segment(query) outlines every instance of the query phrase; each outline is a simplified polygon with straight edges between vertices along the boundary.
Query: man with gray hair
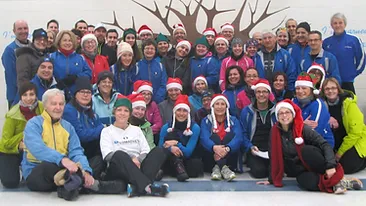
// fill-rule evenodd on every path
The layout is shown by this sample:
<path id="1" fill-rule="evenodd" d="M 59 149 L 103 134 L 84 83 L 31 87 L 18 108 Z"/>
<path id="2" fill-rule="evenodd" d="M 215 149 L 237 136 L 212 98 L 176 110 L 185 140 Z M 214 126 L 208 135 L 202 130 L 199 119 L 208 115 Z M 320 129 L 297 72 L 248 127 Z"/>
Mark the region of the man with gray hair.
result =
<path id="1" fill-rule="evenodd" d="M 5 73 L 5 80 L 7 89 L 6 94 L 8 102 L 8 108 L 10 109 L 11 105 L 12 105 L 18 91 L 17 84 L 16 60 L 15 49 L 22 47 L 27 47 L 32 43 L 28 40 L 29 30 L 28 23 L 23 20 L 16 20 L 13 25 L 13 31 L 15 35 L 16 39 L 6 47 L 3 53 L 2 58 L 2 63 L 4 67 Z"/>
<path id="2" fill-rule="evenodd" d="M 254 34 L 253 32 L 252 39 L 253 37 L 256 41 L 257 39 L 258 45 L 259 50 L 262 45 L 263 36 L 261 32 L 255 32 Z"/>
<path id="3" fill-rule="evenodd" d="M 323 50 L 330 52 L 337 58 L 341 80 L 342 80 L 341 88 L 351 91 L 355 94 L 354 82 L 355 78 L 362 73 L 365 68 L 365 53 L 361 39 L 355 36 L 346 33 L 345 28 L 347 24 L 347 20 L 344 14 L 340 13 L 335 13 L 331 18 L 330 22 L 334 32 L 333 36 L 331 36 L 324 40 L 323 45 Z"/>
<path id="4" fill-rule="evenodd" d="M 275 34 L 271 31 L 266 31 L 262 32 L 263 38 L 262 45 L 263 43 L 261 50 L 257 54 L 254 61 L 260 78 L 264 78 L 268 80 L 272 86 L 272 82 L 274 73 L 280 71 L 286 73 L 288 80 L 288 88 L 290 91 L 294 91 L 294 85 L 296 78 L 296 67 L 294 62 L 289 52 L 281 48 L 277 43 Z"/>
<path id="5" fill-rule="evenodd" d="M 120 181 L 105 182 L 95 180 L 92 175 L 92 170 L 84 153 L 77 135 L 73 126 L 67 121 L 62 119 L 65 103 L 65 97 L 63 91 L 56 89 L 50 89 L 43 94 L 42 99 L 44 107 L 44 113 L 31 119 L 27 123 L 24 132 L 24 143 L 26 147 L 24 158 L 22 162 L 22 171 L 28 188 L 32 191 L 52 191 L 57 188 L 58 197 L 68 200 L 73 200 L 78 196 L 79 190 L 83 187 L 91 190 L 97 193 L 110 193 L 112 194 L 121 193 L 126 190 L 126 185 Z"/>

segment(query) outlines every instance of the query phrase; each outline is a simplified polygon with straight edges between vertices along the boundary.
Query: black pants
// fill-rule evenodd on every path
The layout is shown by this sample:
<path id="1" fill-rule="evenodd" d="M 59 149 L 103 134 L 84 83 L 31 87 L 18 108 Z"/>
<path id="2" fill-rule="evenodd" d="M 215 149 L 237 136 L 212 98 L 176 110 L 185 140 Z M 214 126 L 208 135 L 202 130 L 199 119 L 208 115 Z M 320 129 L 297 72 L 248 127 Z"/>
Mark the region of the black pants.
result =
<path id="1" fill-rule="evenodd" d="M 342 89 L 344 89 L 350 91 L 352 91 L 355 95 L 356 93 L 355 94 L 354 82 L 342 82 L 342 86 L 341 84 Z"/>
<path id="2" fill-rule="evenodd" d="M 156 176 L 162 165 L 166 159 L 166 155 L 162 148 L 155 147 L 153 150 L 151 150 L 141 164 L 141 167 L 139 168 L 134 164 L 130 156 L 126 153 L 122 151 L 116 151 L 110 160 L 108 170 L 107 168 L 106 180 L 122 180 L 135 186 L 140 194 L 145 191 L 145 187 L 153 182 Z"/>
<path id="3" fill-rule="evenodd" d="M 203 162 L 204 166 L 204 171 L 207 172 L 212 172 L 212 168 L 217 164 L 221 169 L 224 165 L 226 165 L 232 170 L 236 170 L 238 158 L 238 153 L 229 152 L 226 157 L 223 158 L 218 161 L 214 161 L 214 152 L 212 151 L 204 151 L 202 157 Z M 222 141 L 219 136 L 217 134 L 213 134 L 210 138 L 215 144 L 216 145 L 227 145 L 234 137 L 234 135 L 231 131 L 229 134 L 228 132 Z"/>
<path id="4" fill-rule="evenodd" d="M 257 178 L 263 178 L 268 177 L 269 173 L 269 159 L 265 159 L 254 155 L 249 152 L 247 154 L 247 165 L 250 169 L 249 173 L 252 177 Z"/>
<path id="5" fill-rule="evenodd" d="M 163 167 L 164 173 L 164 174 L 168 174 L 174 176 L 176 176 L 175 164 L 174 163 L 179 159 L 183 162 L 186 172 L 190 178 L 195 178 L 203 175 L 203 168 L 202 159 L 197 157 L 188 158 L 182 157 L 177 157 L 168 150 L 168 158 Z"/>
<path id="6" fill-rule="evenodd" d="M 43 192 L 54 191 L 58 188 L 57 187 L 54 182 L 54 175 L 63 168 L 62 168 L 57 165 L 53 163 L 46 162 L 43 162 L 34 168 L 33 167 L 32 171 L 26 180 L 26 183 L 28 187 L 31 191 L 38 191 Z"/>
<path id="7" fill-rule="evenodd" d="M 344 154 L 340 160 L 340 164 L 342 165 L 345 174 L 352 174 L 364 169 L 365 169 L 366 165 L 366 158 L 362 158 L 359 156 L 355 147 L 353 147 L 346 152 Z"/>
<path id="8" fill-rule="evenodd" d="M 20 175 L 19 168 L 22 157 L 22 153 L 20 154 L 8 154 L 0 153 L 0 176 L 1 184 L 6 188 L 14 188 L 18 187 L 20 180 Z"/>
<path id="9" fill-rule="evenodd" d="M 319 191 L 319 186 L 318 188 L 319 180 L 319 174 L 324 174 L 326 169 L 325 166 L 325 159 L 321 149 L 318 148 L 314 146 L 305 145 L 302 149 L 301 153 L 304 161 L 309 167 L 312 171 L 312 172 L 307 171 L 303 172 L 296 176 L 297 181 L 300 186 L 301 187 L 307 190 L 312 191 Z"/>
<path id="10" fill-rule="evenodd" d="M 100 155 L 98 155 L 91 158 L 88 158 L 88 161 L 91 168 L 92 168 L 93 174 L 94 179 L 100 180 L 102 179 L 101 176 L 102 172 L 104 172 L 106 168 L 106 164 L 103 160 L 102 156 Z"/>

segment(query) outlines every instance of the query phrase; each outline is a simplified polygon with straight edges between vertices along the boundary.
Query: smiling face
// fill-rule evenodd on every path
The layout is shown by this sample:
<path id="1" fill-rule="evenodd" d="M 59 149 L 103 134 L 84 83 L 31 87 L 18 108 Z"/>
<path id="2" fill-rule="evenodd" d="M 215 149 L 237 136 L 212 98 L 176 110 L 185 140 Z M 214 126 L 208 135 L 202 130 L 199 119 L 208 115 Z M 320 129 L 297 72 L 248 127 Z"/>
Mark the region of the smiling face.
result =
<path id="1" fill-rule="evenodd" d="M 186 57 L 189 53 L 189 49 L 186 45 L 182 45 L 178 47 L 177 47 L 176 51 L 176 55 L 182 58 Z"/>
<path id="2" fill-rule="evenodd" d="M 274 89 L 278 91 L 280 91 L 284 90 L 285 86 L 285 79 L 283 75 L 278 75 L 274 81 L 273 84 Z"/>
<path id="3" fill-rule="evenodd" d="M 216 52 L 220 55 L 224 55 L 228 50 L 228 47 L 226 43 L 224 43 L 226 42 L 222 40 L 218 40 L 217 42 L 216 40 L 215 47 Z"/>
<path id="4" fill-rule="evenodd" d="M 59 44 L 60 48 L 61 48 L 68 51 L 73 49 L 74 47 L 73 48 L 73 43 L 71 39 L 70 35 L 65 33 L 62 37 Z"/>
<path id="5" fill-rule="evenodd" d="M 345 30 L 346 25 L 343 19 L 339 18 L 333 18 L 331 21 L 331 26 L 334 31 L 335 34 L 338 35 L 342 34 Z"/>
<path id="6" fill-rule="evenodd" d="M 234 56 L 240 56 L 242 54 L 243 50 L 243 46 L 239 44 L 235 44 L 232 49 Z"/>
<path id="7" fill-rule="evenodd" d="M 208 41 L 209 45 L 212 46 L 213 45 L 215 40 L 215 36 L 213 35 L 207 35 L 205 36 L 207 41 Z"/>
<path id="8" fill-rule="evenodd" d="M 82 106 L 87 106 L 91 101 L 92 97 L 92 93 L 91 91 L 86 89 L 83 89 L 79 91 L 75 94 L 75 98 L 78 103 Z"/>
<path id="9" fill-rule="evenodd" d="M 13 31 L 17 39 L 22 42 L 26 41 L 28 37 L 29 33 L 29 28 L 27 22 L 23 21 L 18 21 L 14 23 L 14 27 Z"/>
<path id="10" fill-rule="evenodd" d="M 198 80 L 195 86 L 195 91 L 196 89 L 197 93 L 202 93 L 205 89 L 206 91 L 207 87 L 206 83 L 202 80 Z"/>
<path id="11" fill-rule="evenodd" d="M 133 34 L 127 34 L 127 36 L 125 38 L 125 43 L 126 41 L 129 45 L 130 44 L 131 47 L 133 47 L 135 43 L 136 39 L 135 35 Z"/>
<path id="12" fill-rule="evenodd" d="M 107 45 L 110 47 L 116 47 L 118 39 L 118 33 L 114 32 L 109 32 L 107 36 L 106 37 L 107 41 Z"/>
<path id="13" fill-rule="evenodd" d="M 55 39 L 54 38 L 54 34 L 53 36 L 52 31 L 48 31 L 50 32 L 47 32 L 47 38 L 48 36 L 47 41 L 47 47 L 50 48 L 53 44 Z"/>
<path id="14" fill-rule="evenodd" d="M 96 51 L 97 47 L 97 42 L 95 40 L 91 39 L 88 39 L 83 42 L 83 47 L 86 52 L 90 53 L 94 53 Z"/>
<path id="15" fill-rule="evenodd" d="M 88 28 L 87 24 L 83 22 L 79 22 L 78 24 L 77 22 L 76 29 L 82 32 L 83 34 L 87 32 L 87 28 Z"/>
<path id="16" fill-rule="evenodd" d="M 130 110 L 125 106 L 120 106 L 114 109 L 114 115 L 116 119 L 116 123 L 117 122 L 121 124 L 127 124 L 129 118 L 131 113 L 130 114 Z"/>
<path id="17" fill-rule="evenodd" d="M 156 49 L 154 45 L 148 45 L 144 47 L 144 52 L 143 50 L 144 55 L 147 60 L 152 60 L 154 58 L 156 53 Z"/>
<path id="18" fill-rule="evenodd" d="M 338 86 L 335 82 L 331 81 L 328 81 L 326 85 L 324 85 L 323 90 L 324 93 L 326 97 L 330 102 L 334 102 L 338 97 L 339 93 Z"/>
<path id="19" fill-rule="evenodd" d="M 57 120 L 58 120 L 62 117 L 64 109 L 65 104 L 65 100 L 64 95 L 59 94 L 54 96 L 49 97 L 45 105 L 44 106 L 45 111 L 50 115 L 52 119 Z"/>
<path id="20" fill-rule="evenodd" d="M 168 96 L 172 101 L 178 100 L 177 99 L 180 94 L 181 94 L 181 90 L 177 88 L 171 88 L 167 90 Z"/>
<path id="21" fill-rule="evenodd" d="M 250 46 L 246 48 L 249 55 L 251 57 L 255 56 L 255 55 L 257 52 L 257 47 L 255 46 Z"/>
<path id="22" fill-rule="evenodd" d="M 122 65 L 126 67 L 130 66 L 130 65 L 132 62 L 133 58 L 133 54 L 130 52 L 123 52 L 120 58 Z"/>
<path id="23" fill-rule="evenodd" d="M 144 33 L 143 33 L 139 35 L 139 39 L 142 41 L 144 41 L 148 39 L 152 39 L 153 37 L 151 33 L 150 32 L 146 32 Z"/>
<path id="24" fill-rule="evenodd" d="M 136 118 L 140 119 L 144 118 L 146 110 L 146 107 L 141 106 L 137 106 L 133 108 L 132 112 L 132 116 L 136 117 Z"/>
<path id="25" fill-rule="evenodd" d="M 235 69 L 231 69 L 228 75 L 228 79 L 230 84 L 235 85 L 239 83 L 240 81 L 240 74 L 238 70 L 239 69 L 233 68 Z"/>
<path id="26" fill-rule="evenodd" d="M 51 22 L 48 26 L 47 30 L 55 32 L 55 34 L 58 34 L 59 30 L 58 26 L 55 22 Z"/>
<path id="27" fill-rule="evenodd" d="M 296 33 L 296 37 L 297 41 L 301 44 L 308 42 L 308 38 L 309 34 L 305 29 L 300 27 L 301 28 L 297 28 Z"/>
<path id="28" fill-rule="evenodd" d="M 279 32 L 277 36 L 277 41 L 279 45 L 283 47 L 283 46 L 287 46 L 288 44 L 289 39 L 288 36 L 287 32 Z"/>
<path id="29" fill-rule="evenodd" d="M 205 45 L 199 44 L 196 46 L 196 50 L 195 50 L 197 55 L 199 56 L 203 56 L 207 54 L 208 50 L 208 49 Z"/>
<path id="30" fill-rule="evenodd" d="M 262 104 L 268 103 L 269 95 L 269 90 L 264 87 L 260 87 L 255 90 L 255 94 L 257 102 L 257 103 Z"/>
<path id="31" fill-rule="evenodd" d="M 141 94 L 143 95 L 144 99 L 144 100 L 147 106 L 151 101 L 152 99 L 152 93 L 149 91 L 142 91 Z"/>
<path id="32" fill-rule="evenodd" d="M 308 40 L 310 48 L 314 51 L 320 51 L 322 47 L 322 42 L 321 38 L 318 34 L 314 33 L 309 35 L 309 39 Z"/>
<path id="33" fill-rule="evenodd" d="M 175 112 L 175 117 L 177 121 L 182 122 L 183 122 L 188 119 L 189 112 L 186 109 L 180 108 Z"/>
<path id="34" fill-rule="evenodd" d="M 23 95 L 22 93 L 21 100 L 26 106 L 30 106 L 33 105 L 37 98 L 36 94 L 34 90 L 30 90 L 26 91 Z"/>
<path id="35" fill-rule="evenodd" d="M 159 53 L 164 54 L 166 54 L 167 53 L 169 48 L 169 44 L 168 43 L 164 41 L 160 41 L 157 45 L 157 46 Z"/>
<path id="36" fill-rule="evenodd" d="M 36 48 L 41 51 L 44 51 L 47 47 L 48 42 L 48 38 L 43 37 L 39 37 L 33 40 L 35 41 L 33 43 L 35 47 Z"/>
<path id="37" fill-rule="evenodd" d="M 294 118 L 292 113 L 290 109 L 282 107 L 281 110 L 280 108 L 277 114 L 278 115 L 277 117 L 279 122 L 282 126 L 286 125 L 287 126 L 292 123 Z"/>
<path id="38" fill-rule="evenodd" d="M 310 97 L 311 93 L 312 92 L 310 87 L 302 86 L 297 86 L 296 89 L 296 98 L 300 99 L 304 99 Z"/>
<path id="39" fill-rule="evenodd" d="M 249 87 L 253 85 L 256 81 L 258 81 L 259 78 L 257 70 L 253 69 L 248 69 L 245 74 L 245 76 L 244 80 Z"/>
<path id="40" fill-rule="evenodd" d="M 101 80 L 98 85 L 97 85 L 100 92 L 104 94 L 110 95 L 112 91 L 113 83 L 113 82 L 110 78 L 106 78 L 102 80 Z"/>
<path id="41" fill-rule="evenodd" d="M 174 34 L 174 38 L 176 42 L 178 42 L 185 39 L 186 35 L 186 32 L 185 34 L 184 30 L 181 29 L 177 29 Z"/>
<path id="42" fill-rule="evenodd" d="M 228 40 L 230 43 L 231 41 L 232 40 L 234 36 L 234 32 L 230 29 L 226 28 L 228 29 L 225 29 L 221 32 L 224 38 Z"/>
<path id="43" fill-rule="evenodd" d="M 263 34 L 263 45 L 267 51 L 271 51 L 275 46 L 276 42 L 276 40 L 275 36 L 271 33 L 265 33 L 267 34 Z"/>
<path id="44" fill-rule="evenodd" d="M 48 81 L 52 79 L 53 75 L 53 64 L 50 62 L 43 62 L 38 68 L 37 73 L 38 77 L 44 80 L 47 80 Z"/>
<path id="45" fill-rule="evenodd" d="M 101 27 L 99 28 L 95 30 L 94 29 L 94 34 L 98 41 L 98 43 L 102 43 L 105 42 L 106 36 L 106 32 L 107 32 L 105 28 L 103 27 Z"/>
<path id="46" fill-rule="evenodd" d="M 297 22 L 294 20 L 289 20 L 287 23 L 286 27 L 289 32 L 291 36 L 296 36 L 296 32 Z"/>
<path id="47" fill-rule="evenodd" d="M 225 102 L 226 101 L 219 99 L 221 100 L 217 100 L 214 104 L 213 106 L 214 114 L 217 116 L 221 116 L 225 115 L 227 106 Z"/>

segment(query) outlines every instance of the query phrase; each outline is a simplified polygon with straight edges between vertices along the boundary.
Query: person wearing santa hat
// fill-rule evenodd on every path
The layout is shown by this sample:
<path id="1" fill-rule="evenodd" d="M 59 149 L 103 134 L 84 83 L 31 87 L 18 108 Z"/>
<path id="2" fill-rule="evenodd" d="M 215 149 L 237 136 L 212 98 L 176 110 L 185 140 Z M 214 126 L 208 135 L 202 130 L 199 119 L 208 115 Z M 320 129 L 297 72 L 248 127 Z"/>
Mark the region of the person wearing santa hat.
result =
<path id="1" fill-rule="evenodd" d="M 310 127 L 304 124 L 300 108 L 290 100 L 287 99 L 276 104 L 275 110 L 275 114 L 278 121 L 272 128 L 271 137 L 269 148 L 270 170 L 269 180 L 257 182 L 257 184 L 272 184 L 276 187 L 283 187 L 282 180 L 285 172 L 290 177 L 296 177 L 297 182 L 301 188 L 310 191 L 320 191 L 329 193 L 342 194 L 348 189 L 360 190 L 363 186 L 361 180 L 354 178 L 345 178 L 343 169 L 340 163 L 336 162 L 332 147 L 315 131 Z"/>
<path id="2" fill-rule="evenodd" d="M 254 67 L 254 63 L 252 59 L 246 56 L 244 50 L 244 42 L 239 38 L 235 38 L 231 41 L 231 45 L 232 51 L 231 56 L 227 57 L 228 58 L 223 59 L 220 70 L 220 78 L 219 82 L 221 90 L 224 91 L 226 86 L 225 76 L 227 68 L 231 66 L 239 66 L 243 71 L 244 72 L 249 68 Z"/>
<path id="3" fill-rule="evenodd" d="M 185 40 L 187 36 L 186 31 L 186 30 L 183 24 L 179 23 L 174 25 L 173 26 L 173 39 L 175 44 L 178 44 L 180 41 Z"/>
<path id="4" fill-rule="evenodd" d="M 158 105 L 152 100 L 153 93 L 153 89 L 152 84 L 148 81 L 141 80 L 137 80 L 134 84 L 134 91 L 135 93 L 139 93 L 143 95 L 146 106 L 146 114 L 145 114 L 147 121 L 151 124 L 151 128 L 154 136 L 154 144 L 157 145 L 159 141 L 160 135 L 159 137 L 161 127 L 163 126 L 162 117 L 161 117 Z"/>
<path id="5" fill-rule="evenodd" d="M 213 28 L 206 28 L 203 32 L 203 37 L 204 35 L 209 45 L 209 51 L 213 53 L 214 51 L 214 45 L 215 39 L 217 35 L 217 33 L 215 29 Z"/>
<path id="6" fill-rule="evenodd" d="M 195 55 L 190 58 L 190 62 L 189 63 L 191 70 L 191 82 L 193 82 L 193 80 L 199 76 L 203 76 L 206 78 L 208 85 L 211 89 L 216 89 L 218 85 L 217 82 L 218 82 L 218 78 L 220 66 L 218 61 L 216 58 L 212 57 L 212 53 L 208 51 L 210 47 L 208 43 L 208 42 L 204 36 L 203 36 L 196 40 L 195 45 Z"/>
<path id="7" fill-rule="evenodd" d="M 136 80 L 146 80 L 151 82 L 153 87 L 153 99 L 156 103 L 160 103 L 165 99 L 166 91 L 167 77 L 167 73 L 165 68 L 156 58 L 156 52 L 157 46 L 155 40 L 148 39 L 143 42 L 142 47 L 143 55 L 145 56 L 141 60 L 136 63 Z"/>
<path id="8" fill-rule="evenodd" d="M 225 78 L 227 82 L 224 89 L 222 93 L 226 96 L 230 105 L 229 112 L 230 110 L 230 115 L 237 117 L 239 116 L 241 111 L 237 108 L 238 94 L 242 92 L 245 88 L 244 73 L 241 67 L 237 66 L 233 65 L 235 66 L 231 66 L 226 70 L 225 74 Z"/>
<path id="9" fill-rule="evenodd" d="M 191 91 L 191 81 L 190 77 L 191 71 L 189 63 L 189 53 L 191 50 L 192 45 L 189 41 L 185 40 L 180 40 L 176 46 L 175 53 L 174 55 L 168 55 L 161 60 L 161 62 L 166 69 L 166 70 L 168 77 L 181 79 L 183 83 L 183 91 L 188 95 Z"/>
<path id="10" fill-rule="evenodd" d="M 314 87 L 314 83 L 316 82 L 316 77 L 305 72 L 301 72 L 295 84 L 296 90 L 295 97 L 292 101 L 301 108 L 302 112 L 302 116 L 304 120 L 304 124 L 309 126 L 316 131 L 334 148 L 334 137 L 329 123 L 330 115 L 328 110 L 323 100 L 314 95 L 319 95 L 319 90 Z"/>
<path id="11" fill-rule="evenodd" d="M 237 167 L 238 164 L 239 152 L 242 142 L 242 130 L 241 125 L 237 118 L 229 114 L 230 105 L 226 97 L 221 94 L 215 94 L 211 102 L 211 113 L 201 121 L 201 129 L 200 142 L 204 149 L 203 157 L 202 157 L 204 165 L 204 171 L 208 172 L 212 171 L 211 176 L 211 180 L 220 180 L 221 177 L 228 181 L 232 181 L 236 176 L 234 171 L 240 171 L 241 169 Z"/>
<path id="12" fill-rule="evenodd" d="M 109 71 L 109 65 L 107 57 L 104 56 L 97 53 L 97 47 L 98 43 L 97 39 L 94 34 L 87 34 L 82 37 L 81 42 L 81 51 L 82 55 L 85 59 L 85 60 L 88 64 L 92 72 L 91 84 L 95 84 L 97 82 L 98 74 L 103 71 Z"/>
<path id="13" fill-rule="evenodd" d="M 250 169 L 249 173 L 252 177 L 257 178 L 263 178 L 268 177 L 269 170 L 268 166 L 269 164 L 269 160 L 265 158 L 258 156 L 258 152 L 268 152 L 268 143 L 270 138 L 270 134 L 271 128 L 276 122 L 275 112 L 275 108 L 274 104 L 270 101 L 271 87 L 269 84 L 268 80 L 263 79 L 259 79 L 252 87 L 254 91 L 255 95 L 255 99 L 253 103 L 246 107 L 242 110 L 240 116 L 240 120 L 243 126 L 243 131 L 244 135 L 243 140 L 243 149 L 247 154 L 247 165 Z"/>
<path id="14" fill-rule="evenodd" d="M 112 72 L 114 76 L 114 89 L 118 92 L 124 95 L 128 95 L 132 93 L 133 87 L 132 88 L 133 83 L 136 79 L 136 66 L 135 66 L 133 49 L 131 48 L 130 44 L 125 42 L 121 42 L 118 46 L 117 51 L 117 56 L 118 60 L 117 60 L 116 64 L 112 65 L 110 69 Z"/>
<path id="15" fill-rule="evenodd" d="M 189 102 L 192 107 L 193 110 L 196 111 L 202 108 L 202 93 L 206 90 L 208 89 L 208 84 L 206 78 L 203 76 L 199 76 L 195 78 L 192 84 L 193 92 L 194 92 L 193 94 L 189 96 Z"/>
<path id="16" fill-rule="evenodd" d="M 160 137 L 159 146 L 168 150 L 169 152 L 167 165 L 164 169 L 165 173 L 168 171 L 174 171 L 172 175 L 176 176 L 178 181 L 181 182 L 185 181 L 191 177 L 196 177 L 203 175 L 202 162 L 198 155 L 197 147 L 200 131 L 200 127 L 192 121 L 190 113 L 190 107 L 187 95 L 179 95 L 173 107 L 173 116 L 172 120 L 163 126 L 160 133 Z"/>
<path id="17" fill-rule="evenodd" d="M 144 41 L 148 39 L 152 39 L 153 37 L 153 32 L 150 27 L 146 25 L 142 25 L 138 30 L 137 34 L 138 34 L 139 39 L 142 41 Z"/>
<path id="18" fill-rule="evenodd" d="M 227 39 L 230 43 L 234 37 L 234 27 L 233 25 L 229 23 L 226 23 L 221 26 L 221 30 L 220 34 L 223 35 L 225 39 Z"/>
<path id="19" fill-rule="evenodd" d="M 107 127 L 102 130 L 100 142 L 100 147 L 104 161 L 106 161 L 109 165 L 107 169 L 105 178 L 111 180 L 121 179 L 128 183 L 127 190 L 128 197 L 139 196 L 143 195 L 158 196 L 165 197 L 169 192 L 169 184 L 158 184 L 153 182 L 158 172 L 166 159 L 166 154 L 162 148 L 156 147 L 150 151 L 149 145 L 143 133 L 140 128 L 129 123 L 132 112 L 132 103 L 128 98 L 120 94 L 119 94 L 114 105 L 113 113 L 116 118 L 114 124 Z"/>
<path id="20" fill-rule="evenodd" d="M 146 139 L 151 150 L 155 147 L 153 133 L 152 131 L 150 122 L 147 121 L 145 117 L 146 111 L 146 105 L 144 97 L 142 94 L 136 93 L 138 94 L 132 94 L 128 96 L 128 97 L 132 104 L 132 111 L 131 115 L 129 119 L 129 123 L 140 128 L 144 135 Z"/>
<path id="21" fill-rule="evenodd" d="M 230 56 L 229 47 L 229 41 L 222 36 L 221 37 L 220 35 L 216 37 L 214 45 L 215 49 L 214 54 L 213 56 L 218 63 L 219 66 L 221 67 L 222 62 L 226 57 Z"/>

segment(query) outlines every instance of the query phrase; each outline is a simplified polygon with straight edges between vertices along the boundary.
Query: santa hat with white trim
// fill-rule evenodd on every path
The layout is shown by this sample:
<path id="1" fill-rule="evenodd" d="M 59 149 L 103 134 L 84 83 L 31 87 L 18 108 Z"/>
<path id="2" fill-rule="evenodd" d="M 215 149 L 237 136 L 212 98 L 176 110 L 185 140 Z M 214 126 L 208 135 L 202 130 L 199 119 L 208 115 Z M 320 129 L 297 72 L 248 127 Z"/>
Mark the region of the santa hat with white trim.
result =
<path id="1" fill-rule="evenodd" d="M 206 28 L 203 32 L 203 34 L 204 36 L 211 35 L 216 37 L 217 35 L 217 33 L 215 29 L 213 28 Z"/>
<path id="2" fill-rule="evenodd" d="M 180 40 L 176 46 L 176 48 L 177 48 L 184 45 L 188 47 L 189 51 L 188 49 L 188 54 L 190 52 L 192 45 L 192 43 L 187 40 Z"/>
<path id="3" fill-rule="evenodd" d="M 140 106 L 146 108 L 146 104 L 144 100 L 144 98 L 142 94 L 136 93 L 138 94 L 130 94 L 128 97 L 132 104 L 132 108 L 134 108 Z"/>
<path id="4" fill-rule="evenodd" d="M 137 35 L 138 33 L 138 37 L 139 36 L 146 33 L 151 33 L 149 34 L 153 35 L 153 33 L 151 29 L 151 28 L 146 25 L 142 25 L 138 30 Z"/>
<path id="5" fill-rule="evenodd" d="M 133 86 L 134 90 L 133 94 L 134 93 L 141 93 L 143 91 L 148 91 L 152 93 L 153 93 L 153 90 L 152 83 L 148 81 L 144 80 L 138 80 L 136 81 L 135 82 Z"/>
<path id="6" fill-rule="evenodd" d="M 220 40 L 221 40 L 225 42 L 227 46 L 229 46 L 229 42 L 224 36 L 220 35 L 218 35 L 215 40 L 214 44 L 218 43 L 216 42 Z"/>
<path id="7" fill-rule="evenodd" d="M 213 129 L 213 132 L 216 133 L 218 132 L 218 130 L 216 118 L 214 113 L 214 109 L 213 107 L 217 100 L 222 100 L 226 103 L 227 107 L 226 111 L 227 125 L 227 129 L 226 127 L 225 132 L 230 132 L 230 126 L 231 128 L 230 119 L 230 115 L 229 111 L 230 105 L 226 97 L 222 94 L 216 94 L 213 96 L 213 100 L 212 98 L 210 106 L 211 108 L 211 113 Z"/>
<path id="8" fill-rule="evenodd" d="M 233 31 L 234 33 L 234 26 L 233 25 L 229 23 L 226 23 L 221 26 L 221 31 L 222 33 L 224 29 L 229 29 Z"/>
<path id="9" fill-rule="evenodd" d="M 174 25 L 173 26 L 173 36 L 178 29 L 179 29 L 183 30 L 186 35 L 186 30 L 183 24 L 179 23 Z"/>
<path id="10" fill-rule="evenodd" d="M 316 93 L 315 91 L 314 84 L 316 80 L 315 75 L 311 74 L 309 74 L 306 72 L 301 72 L 298 77 L 296 81 L 295 82 L 295 87 L 302 86 L 309 87 L 313 89 L 314 94 Z"/>
<path id="11" fill-rule="evenodd" d="M 321 94 L 320 93 L 321 87 L 322 89 L 322 85 L 325 79 L 326 73 L 325 75 L 325 71 L 322 65 L 314 63 L 313 65 L 308 68 L 307 73 L 310 73 L 310 71 L 315 70 L 320 70 L 322 74 L 322 80 L 321 78 L 319 88 L 315 88 L 314 86 L 314 90 L 313 93 L 317 95 Z"/>
<path id="12" fill-rule="evenodd" d="M 182 81 L 178 78 L 171 78 L 169 77 L 167 82 L 166 89 L 167 90 L 171 89 L 172 88 L 177 88 L 181 90 L 182 92 L 183 88 L 182 85 Z"/>
<path id="13" fill-rule="evenodd" d="M 251 87 L 252 90 L 256 90 L 257 88 L 262 87 L 266 88 L 271 94 L 271 87 L 269 81 L 265 79 L 258 79 Z"/>
<path id="14" fill-rule="evenodd" d="M 173 109 L 173 118 L 171 127 L 167 129 L 167 132 L 172 132 L 174 129 L 176 120 L 175 113 L 178 109 L 184 109 L 188 111 L 187 126 L 184 132 L 182 133 L 186 136 L 191 136 L 193 133 L 190 128 L 191 124 L 190 106 L 188 97 L 189 96 L 180 94 L 175 102 Z"/>

